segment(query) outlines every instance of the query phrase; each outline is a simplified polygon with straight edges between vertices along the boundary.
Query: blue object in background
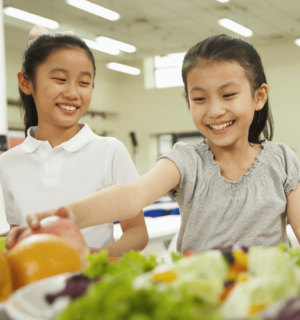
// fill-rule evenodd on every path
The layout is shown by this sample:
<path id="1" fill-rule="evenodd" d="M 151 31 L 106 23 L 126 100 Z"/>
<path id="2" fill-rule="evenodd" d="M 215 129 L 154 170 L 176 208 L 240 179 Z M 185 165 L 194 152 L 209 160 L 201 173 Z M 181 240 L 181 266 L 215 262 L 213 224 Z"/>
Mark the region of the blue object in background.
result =
<path id="1" fill-rule="evenodd" d="M 173 209 L 170 213 L 170 215 L 180 215 L 180 212 L 179 208 L 177 208 Z"/>
<path id="2" fill-rule="evenodd" d="M 149 210 L 144 212 L 144 216 L 147 217 L 153 217 L 153 218 L 162 216 L 166 215 L 166 210 L 162 209 L 156 209 L 154 210 Z"/>

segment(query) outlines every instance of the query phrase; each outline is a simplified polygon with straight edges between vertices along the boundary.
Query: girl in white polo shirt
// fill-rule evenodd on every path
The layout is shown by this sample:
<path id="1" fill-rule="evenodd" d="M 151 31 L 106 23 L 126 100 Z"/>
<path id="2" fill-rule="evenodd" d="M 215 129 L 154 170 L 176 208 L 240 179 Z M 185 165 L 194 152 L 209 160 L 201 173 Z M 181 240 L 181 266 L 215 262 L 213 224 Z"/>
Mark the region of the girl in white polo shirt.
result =
<path id="1" fill-rule="evenodd" d="M 128 183 L 139 177 L 128 153 L 122 143 L 113 138 L 100 137 L 93 133 L 87 124 L 79 124 L 78 122 L 88 109 L 92 96 L 95 73 L 95 64 L 92 52 L 81 39 L 69 33 L 50 33 L 45 29 L 35 25 L 30 34 L 31 40 L 24 54 L 22 71 L 18 72 L 19 89 L 24 108 L 24 119 L 27 136 L 24 143 L 2 154 L 0 158 L 0 181 L 4 196 L 7 221 L 12 226 L 25 226 L 27 214 L 54 208 L 85 197 L 97 191 L 119 183 Z M 142 210 L 136 218 L 120 221 L 123 232 L 121 239 L 114 244 L 112 223 L 90 227 L 81 230 L 88 245 L 94 251 L 105 247 L 111 256 L 119 256 L 129 250 L 143 250 L 149 240 Z"/>

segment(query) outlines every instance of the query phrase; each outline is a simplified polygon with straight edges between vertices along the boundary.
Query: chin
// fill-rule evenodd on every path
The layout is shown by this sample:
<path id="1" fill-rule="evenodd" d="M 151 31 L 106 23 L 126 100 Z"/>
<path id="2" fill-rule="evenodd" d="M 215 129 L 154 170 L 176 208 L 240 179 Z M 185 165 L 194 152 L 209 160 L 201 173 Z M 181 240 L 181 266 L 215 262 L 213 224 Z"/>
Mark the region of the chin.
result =
<path id="1" fill-rule="evenodd" d="M 211 143 L 218 147 L 229 147 L 234 145 L 237 141 L 237 139 L 235 139 L 232 137 L 214 137 L 216 136 L 211 137 L 211 135 L 208 135 L 207 138 L 209 141 Z"/>
<path id="2" fill-rule="evenodd" d="M 59 120 L 55 122 L 61 127 L 66 128 L 66 129 L 74 126 L 78 124 L 79 120 L 80 119 L 68 119 L 67 121 L 64 119 L 59 119 Z"/>

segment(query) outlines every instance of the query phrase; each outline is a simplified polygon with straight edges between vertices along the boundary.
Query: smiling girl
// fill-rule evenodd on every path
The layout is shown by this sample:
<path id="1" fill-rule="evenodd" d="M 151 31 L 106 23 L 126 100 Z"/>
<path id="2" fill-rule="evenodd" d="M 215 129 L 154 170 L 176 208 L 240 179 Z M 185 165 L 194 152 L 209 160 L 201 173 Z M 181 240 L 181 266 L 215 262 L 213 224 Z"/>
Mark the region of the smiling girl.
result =
<path id="1" fill-rule="evenodd" d="M 70 204 L 64 208 L 30 215 L 27 220 L 31 228 L 38 228 L 40 218 L 55 214 L 69 217 L 81 228 L 122 218 L 130 218 L 167 192 L 179 204 L 182 222 L 178 238 L 177 249 L 182 252 L 191 249 L 198 253 L 215 247 L 224 247 L 236 244 L 243 246 L 269 246 L 287 242 L 286 227 L 287 216 L 299 240 L 298 230 L 300 226 L 300 166 L 296 154 L 284 144 L 271 142 L 273 131 L 272 119 L 268 99 L 268 87 L 260 57 L 252 45 L 242 39 L 221 35 L 208 38 L 191 48 L 185 56 L 182 71 L 186 97 L 194 124 L 207 139 L 193 145 L 185 143 L 177 143 L 169 154 L 162 156 L 151 171 L 132 183 L 110 187 L 87 198 Z M 6 247 L 13 246 L 17 233 L 11 233 Z"/>
<path id="2" fill-rule="evenodd" d="M 74 35 L 59 33 L 48 34 L 46 29 L 35 26 L 31 33 L 31 40 L 24 54 L 22 69 L 18 74 L 20 94 L 25 113 L 24 119 L 27 137 L 24 143 L 4 153 L 0 158 L 0 182 L 3 190 L 7 220 L 11 227 L 20 230 L 25 228 L 27 214 L 42 211 L 81 199 L 97 191 L 119 183 L 128 183 L 138 178 L 137 172 L 123 144 L 114 138 L 100 137 L 93 133 L 87 124 L 82 124 L 78 122 L 88 109 L 92 96 L 96 68 L 93 54 L 84 42 Z M 129 250 L 142 250 L 149 241 L 142 210 L 129 219 L 120 222 L 124 234 L 119 241 L 114 243 L 112 222 L 81 230 L 88 245 L 94 251 L 105 248 L 113 256 L 119 256 Z"/>

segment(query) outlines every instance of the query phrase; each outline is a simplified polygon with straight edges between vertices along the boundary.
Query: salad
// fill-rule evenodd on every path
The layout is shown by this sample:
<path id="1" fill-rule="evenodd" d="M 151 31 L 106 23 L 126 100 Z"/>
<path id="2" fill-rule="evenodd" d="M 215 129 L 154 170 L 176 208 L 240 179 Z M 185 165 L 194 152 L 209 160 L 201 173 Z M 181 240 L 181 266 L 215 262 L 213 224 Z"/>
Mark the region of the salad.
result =
<path id="1" fill-rule="evenodd" d="M 263 248 L 257 247 L 234 249 L 211 250 L 197 255 L 191 253 L 186 255 L 174 254 L 172 262 L 164 262 L 158 263 L 154 256 L 147 258 L 136 252 L 130 252 L 118 261 L 114 263 L 108 263 L 106 252 L 89 256 L 90 267 L 81 274 L 69 279 L 63 291 L 51 296 L 47 296 L 47 300 L 52 303 L 61 296 L 69 296 L 71 301 L 67 307 L 58 315 L 57 320 L 67 320 L 71 319 L 86 320 L 102 319 L 109 320 L 157 320 L 161 319 L 168 320 L 184 319 L 189 320 L 240 320 L 244 319 L 257 320 L 293 320 L 300 319 L 300 249 L 285 250 L 285 245 L 275 247 Z"/>

